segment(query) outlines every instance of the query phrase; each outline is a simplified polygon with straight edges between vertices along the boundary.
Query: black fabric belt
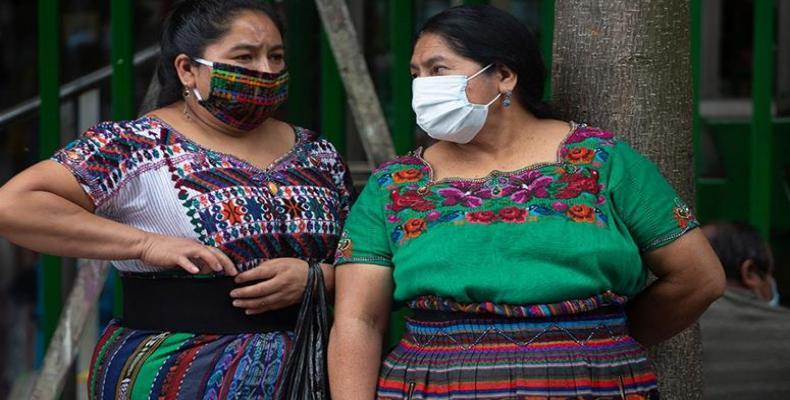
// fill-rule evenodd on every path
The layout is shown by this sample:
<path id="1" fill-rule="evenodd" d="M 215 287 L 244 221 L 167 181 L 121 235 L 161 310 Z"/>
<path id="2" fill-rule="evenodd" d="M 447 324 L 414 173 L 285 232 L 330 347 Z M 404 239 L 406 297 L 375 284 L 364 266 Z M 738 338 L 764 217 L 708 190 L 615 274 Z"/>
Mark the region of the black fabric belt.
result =
<path id="1" fill-rule="evenodd" d="M 123 315 L 120 325 L 131 329 L 208 334 L 228 334 L 261 333 L 280 331 L 294 331 L 299 305 L 255 315 L 245 315 L 244 309 L 233 306 L 230 291 L 238 287 L 231 277 L 182 277 L 160 276 L 145 274 L 123 274 L 121 278 L 123 289 Z"/>

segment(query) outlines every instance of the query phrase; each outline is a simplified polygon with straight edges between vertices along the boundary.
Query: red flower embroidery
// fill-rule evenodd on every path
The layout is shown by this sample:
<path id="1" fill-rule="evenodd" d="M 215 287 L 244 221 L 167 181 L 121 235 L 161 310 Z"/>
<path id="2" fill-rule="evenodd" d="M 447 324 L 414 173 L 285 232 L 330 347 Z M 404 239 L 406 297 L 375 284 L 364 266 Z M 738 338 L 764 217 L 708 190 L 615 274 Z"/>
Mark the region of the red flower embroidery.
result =
<path id="1" fill-rule="evenodd" d="M 567 215 L 577 222 L 586 222 L 591 223 L 595 222 L 595 210 L 587 205 L 581 204 L 571 206 L 567 212 Z"/>
<path id="2" fill-rule="evenodd" d="M 497 214 L 493 211 L 479 211 L 475 212 L 471 212 L 466 214 L 466 218 L 470 223 L 474 223 L 489 224 L 497 219 Z"/>
<path id="3" fill-rule="evenodd" d="M 689 207 L 679 199 L 676 198 L 675 201 L 676 205 L 673 211 L 674 217 L 677 223 L 680 228 L 685 230 L 694 218 L 693 214 Z"/>
<path id="4" fill-rule="evenodd" d="M 398 212 L 404 209 L 412 209 L 416 211 L 428 211 L 434 209 L 435 205 L 417 194 L 416 192 L 412 191 L 407 192 L 402 195 L 396 190 L 392 190 L 390 194 L 392 202 L 391 207 L 392 211 Z"/>
<path id="5" fill-rule="evenodd" d="M 567 156 L 569 160 L 572 164 L 586 164 L 592 162 L 595 155 L 595 151 L 589 148 L 585 147 L 578 147 L 572 149 L 568 152 Z"/>
<path id="6" fill-rule="evenodd" d="M 526 221 L 527 211 L 528 210 L 516 207 L 508 207 L 499 210 L 498 215 L 501 220 L 505 222 L 516 223 L 522 223 Z"/>
<path id="7" fill-rule="evenodd" d="M 597 170 L 590 170 L 590 176 L 588 177 L 581 171 L 576 173 L 563 175 L 558 181 L 567 185 L 555 197 L 559 199 L 569 199 L 578 197 L 582 192 L 587 192 L 598 195 L 600 188 L 598 181 L 599 175 Z"/>
<path id="8" fill-rule="evenodd" d="M 417 181 L 422 178 L 422 172 L 417 169 L 409 169 L 405 170 L 398 171 L 393 174 L 393 178 L 394 182 L 398 183 L 409 182 L 413 182 Z"/>
<path id="9" fill-rule="evenodd" d="M 408 220 L 403 226 L 406 238 L 414 238 L 420 235 L 425 229 L 427 225 L 425 220 L 421 218 L 414 218 Z"/>

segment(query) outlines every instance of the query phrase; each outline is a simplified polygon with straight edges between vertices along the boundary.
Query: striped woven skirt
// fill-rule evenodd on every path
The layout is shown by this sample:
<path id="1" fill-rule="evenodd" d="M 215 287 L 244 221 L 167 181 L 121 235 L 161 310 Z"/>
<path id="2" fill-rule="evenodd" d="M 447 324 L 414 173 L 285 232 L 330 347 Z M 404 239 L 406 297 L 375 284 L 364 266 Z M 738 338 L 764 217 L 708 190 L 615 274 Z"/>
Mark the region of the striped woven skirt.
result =
<path id="1" fill-rule="evenodd" d="M 459 304 L 439 298 L 420 298 L 409 305 L 418 310 L 415 317 L 407 320 L 405 336 L 383 362 L 376 395 L 381 399 L 659 399 L 656 377 L 644 348 L 628 335 L 622 297 L 608 293 L 588 299 L 538 306 L 501 306 L 489 304 Z"/>
<path id="2" fill-rule="evenodd" d="M 189 399 L 272 399 L 277 388 L 292 338 L 291 332 L 275 332 L 260 334 L 214 335 L 147 331 L 125 328 L 113 321 L 105 330 L 95 349 L 88 381 L 89 399 L 163 399 L 172 400 Z"/>

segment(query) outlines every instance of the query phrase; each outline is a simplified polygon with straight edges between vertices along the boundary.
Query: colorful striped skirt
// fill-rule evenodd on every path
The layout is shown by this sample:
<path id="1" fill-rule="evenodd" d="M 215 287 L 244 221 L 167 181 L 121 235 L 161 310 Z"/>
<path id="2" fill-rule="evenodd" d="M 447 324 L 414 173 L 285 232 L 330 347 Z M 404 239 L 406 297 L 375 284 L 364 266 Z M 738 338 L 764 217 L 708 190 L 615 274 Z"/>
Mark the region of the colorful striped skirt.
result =
<path id="1" fill-rule="evenodd" d="M 275 332 L 260 334 L 214 335 L 147 331 L 124 328 L 114 321 L 106 328 L 95 349 L 88 381 L 89 399 L 160 399 L 164 400 L 199 399 L 273 399 L 292 340 L 292 332 Z"/>
<path id="2" fill-rule="evenodd" d="M 623 307 L 624 299 L 609 293 L 594 298 L 551 305 L 517 307 L 497 306 L 489 304 L 461 305 L 437 298 L 423 298 L 411 303 L 410 307 L 418 309 L 417 316 L 407 320 L 404 337 L 383 363 L 377 389 L 378 399 L 659 399 L 656 377 L 644 348 L 628 335 Z"/>

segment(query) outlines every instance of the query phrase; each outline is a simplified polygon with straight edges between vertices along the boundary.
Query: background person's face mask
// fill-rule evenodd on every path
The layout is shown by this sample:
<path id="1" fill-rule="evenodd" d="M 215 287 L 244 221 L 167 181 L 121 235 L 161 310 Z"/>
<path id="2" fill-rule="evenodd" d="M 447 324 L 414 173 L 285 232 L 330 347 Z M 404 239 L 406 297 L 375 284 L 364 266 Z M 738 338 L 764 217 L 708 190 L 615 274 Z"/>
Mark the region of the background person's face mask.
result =
<path id="1" fill-rule="evenodd" d="M 494 64 L 490 64 L 470 77 L 463 75 L 455 75 L 414 78 L 413 83 L 413 95 L 412 106 L 417 118 L 418 125 L 432 138 L 464 144 L 470 142 L 477 134 L 483 126 L 486 120 L 489 106 L 499 99 L 501 93 L 487 104 L 476 104 L 470 103 L 466 93 L 468 82 L 482 73 Z"/>
<path id="2" fill-rule="evenodd" d="M 772 296 L 771 300 L 769 300 L 768 304 L 773 307 L 779 307 L 780 305 L 780 295 L 778 289 L 778 287 L 776 281 L 772 276 L 771 278 L 771 284 Z"/>
<path id="3" fill-rule="evenodd" d="M 288 94 L 288 72 L 284 69 L 277 73 L 271 73 L 252 70 L 238 66 L 207 61 L 200 58 L 195 58 L 196 62 L 211 67 L 210 95 L 204 100 L 195 87 L 193 91 L 199 104 L 209 111 L 215 118 L 228 125 L 238 129 L 248 131 L 260 125 L 276 111 L 280 105 L 286 101 Z"/>

